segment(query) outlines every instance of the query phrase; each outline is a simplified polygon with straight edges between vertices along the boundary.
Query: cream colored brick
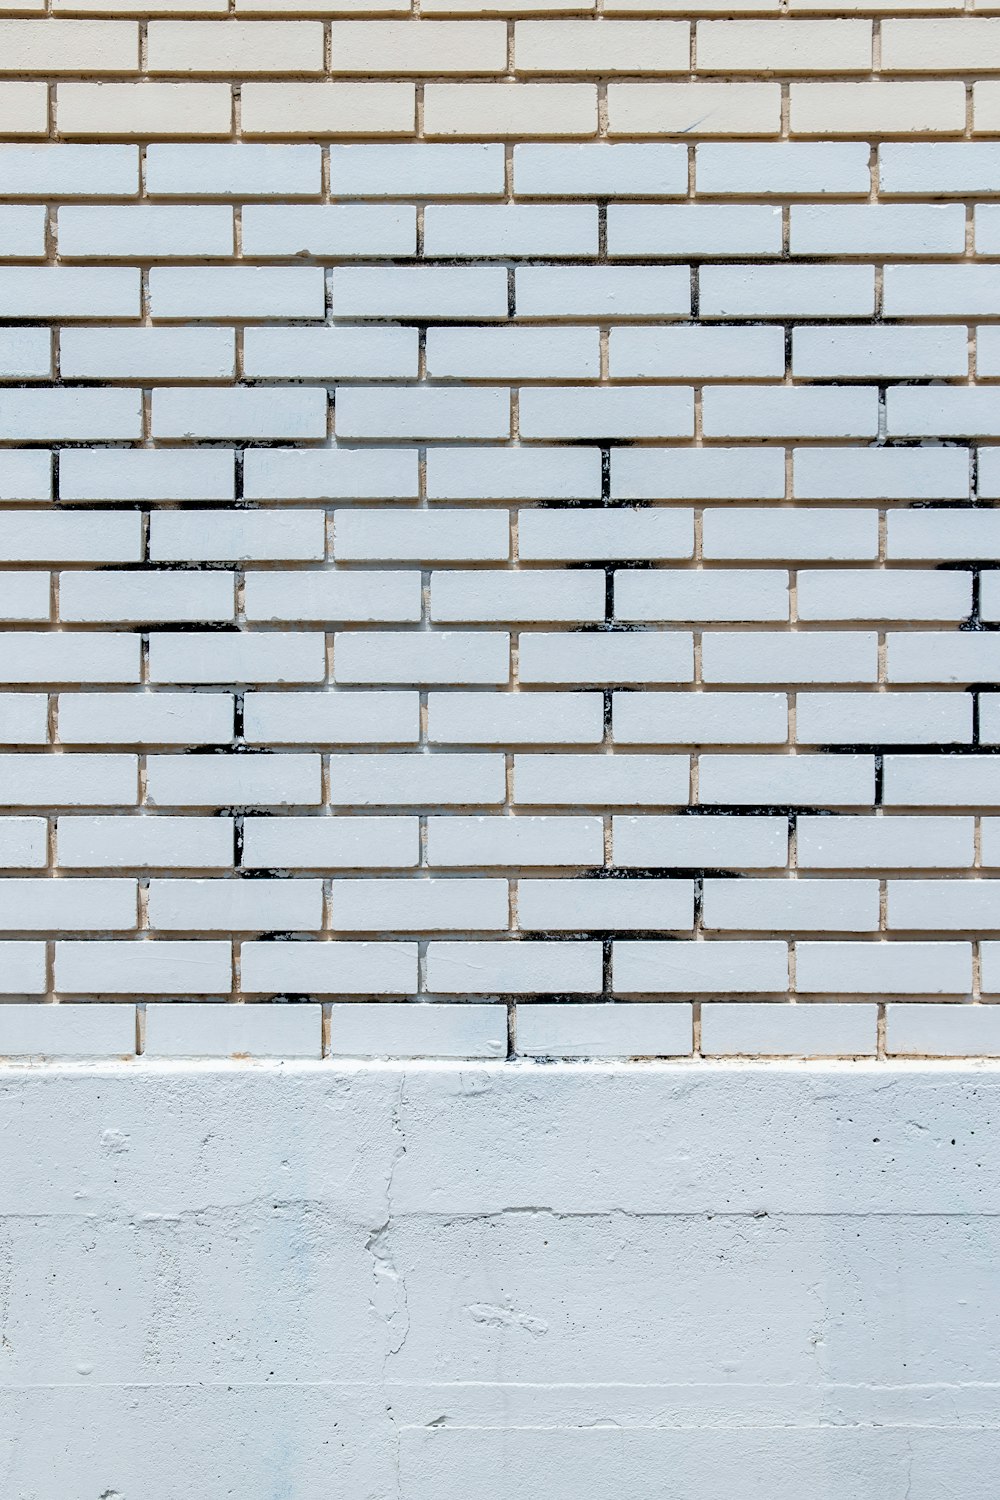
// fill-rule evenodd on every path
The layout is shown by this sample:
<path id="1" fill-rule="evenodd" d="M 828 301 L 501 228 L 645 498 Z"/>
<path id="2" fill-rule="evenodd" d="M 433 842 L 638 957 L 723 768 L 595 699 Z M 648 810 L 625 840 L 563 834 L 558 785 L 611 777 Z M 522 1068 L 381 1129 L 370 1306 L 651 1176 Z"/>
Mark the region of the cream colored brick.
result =
<path id="1" fill-rule="evenodd" d="M 331 71 L 335 74 L 500 74 L 506 71 L 507 46 L 505 25 L 499 21 L 375 21 L 335 22 L 331 27 Z"/>
<path id="2" fill-rule="evenodd" d="M 720 71 L 742 73 L 813 73 L 868 72 L 872 65 L 872 22 L 860 20 L 782 20 L 751 21 L 733 20 L 698 22 L 696 29 L 696 63 L 698 71 Z"/>
<path id="3" fill-rule="evenodd" d="M 536 0 L 422 0 L 421 13 L 424 17 L 438 15 L 447 16 L 468 15 L 483 16 L 492 15 L 517 16 L 541 13 L 548 14 L 557 13 L 577 15 L 594 13 L 595 0 Z M 634 11 L 643 8 L 637 3 L 629 8 Z"/>
<path id="4" fill-rule="evenodd" d="M 881 66 L 883 72 L 1000 71 L 1000 18 L 963 18 L 949 19 L 887 19 L 881 23 Z"/>
<path id="5" fill-rule="evenodd" d="M 291 138 L 297 137 L 391 135 L 406 136 L 413 133 L 415 126 L 415 86 L 411 83 L 248 83 L 242 87 L 242 126 L 244 135 L 274 135 Z"/>
<path id="6" fill-rule="evenodd" d="M 137 23 L 120 21 L 60 20 L 22 20 L 0 19 L 0 73 L 98 73 L 96 74 L 137 72 L 139 60 L 139 31 Z"/>
<path id="7" fill-rule="evenodd" d="M 980 81 L 973 85 L 973 132 L 977 134 L 1000 134 L 1000 82 Z"/>
<path id="8" fill-rule="evenodd" d="M 57 87 L 56 121 L 59 134 L 66 136 L 126 136 L 161 137 L 229 135 L 232 124 L 232 96 L 230 86 L 222 84 L 142 83 L 63 83 Z"/>
<path id="9" fill-rule="evenodd" d="M 577 21 L 545 20 L 520 22 L 515 25 L 515 69 L 527 73 L 657 73 L 688 72 L 690 64 L 690 40 L 688 24 L 675 21 Z"/>
<path id="10" fill-rule="evenodd" d="M 790 90 L 790 127 L 792 134 L 850 136 L 915 133 L 920 134 L 961 134 L 965 127 L 966 102 L 964 84 L 956 81 L 881 83 L 792 83 Z"/>
<path id="11" fill-rule="evenodd" d="M 304 21 L 249 21 L 222 20 L 203 22 L 153 21 L 148 28 L 148 71 L 155 73 L 253 74 L 322 73 L 324 66 L 323 26 L 319 23 Z"/>
<path id="12" fill-rule="evenodd" d="M 358 15 L 407 16 L 412 12 L 408 0 L 236 0 L 234 13 L 238 16 L 286 14 L 328 16 Z"/>
<path id="13" fill-rule="evenodd" d="M 781 89 L 778 83 L 701 83 L 614 83 L 608 86 L 609 133 L 618 136 L 644 136 L 681 135 L 686 137 L 775 135 L 781 130 Z"/>
<path id="14" fill-rule="evenodd" d="M 205 16 L 210 15 L 225 16 L 228 10 L 227 0 L 52 0 L 52 12 L 59 15 L 124 16 L 145 17 L 167 15 Z"/>
<path id="15" fill-rule="evenodd" d="M 719 13 L 732 14 L 737 8 L 741 14 L 779 14 L 782 8 L 782 0 L 740 0 L 738 7 L 730 0 L 699 0 L 695 7 L 687 0 L 604 0 L 604 14 L 611 15 L 620 13 L 665 15 L 670 14 L 680 14 L 689 17 L 695 9 L 698 14 Z"/>
<path id="16" fill-rule="evenodd" d="M 581 137 L 596 134 L 597 123 L 597 86 L 588 84 L 456 84 L 428 85 L 425 90 L 424 133 L 431 137 L 501 138 L 510 136 Z"/>
<path id="17" fill-rule="evenodd" d="M 0 135 L 16 137 L 47 135 L 48 130 L 48 91 L 44 82 L 8 82 L 0 84 Z"/>

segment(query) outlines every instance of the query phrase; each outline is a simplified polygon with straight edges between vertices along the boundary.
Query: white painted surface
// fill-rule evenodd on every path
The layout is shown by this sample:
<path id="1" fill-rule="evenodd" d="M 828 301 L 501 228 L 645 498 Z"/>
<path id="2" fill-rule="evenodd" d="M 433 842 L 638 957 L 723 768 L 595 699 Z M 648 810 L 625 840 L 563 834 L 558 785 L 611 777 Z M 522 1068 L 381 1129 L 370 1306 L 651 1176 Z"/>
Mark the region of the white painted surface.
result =
<path id="1" fill-rule="evenodd" d="M 995 1500 L 999 1444 L 1000 1068 L 992 1064 L 175 1063 L 139 1061 L 4 1068 L 0 1078 L 0 1495 L 10 1500 L 684 1500 Z"/>

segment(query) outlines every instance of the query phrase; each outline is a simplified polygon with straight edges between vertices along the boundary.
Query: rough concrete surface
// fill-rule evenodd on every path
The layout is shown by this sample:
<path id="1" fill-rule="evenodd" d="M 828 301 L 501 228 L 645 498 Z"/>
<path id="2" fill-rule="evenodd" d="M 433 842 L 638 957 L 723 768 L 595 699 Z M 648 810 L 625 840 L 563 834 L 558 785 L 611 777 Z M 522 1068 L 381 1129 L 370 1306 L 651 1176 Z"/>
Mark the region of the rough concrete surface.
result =
<path id="1" fill-rule="evenodd" d="M 1000 1447 L 997 1358 L 1000 1341 L 1000 1069 L 990 1064 L 868 1064 L 140 1063 L 5 1068 L 0 1077 L 0 1371 L 0 1495 L 13 1500 L 737 1500 L 994 1500 Z"/>

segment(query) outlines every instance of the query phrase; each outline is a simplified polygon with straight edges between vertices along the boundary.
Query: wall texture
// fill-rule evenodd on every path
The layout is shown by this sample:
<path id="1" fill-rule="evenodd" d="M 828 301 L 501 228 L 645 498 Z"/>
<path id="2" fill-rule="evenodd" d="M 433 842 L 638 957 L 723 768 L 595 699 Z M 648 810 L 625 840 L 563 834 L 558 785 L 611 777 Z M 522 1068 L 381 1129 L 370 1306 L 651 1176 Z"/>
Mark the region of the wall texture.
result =
<path id="1" fill-rule="evenodd" d="M 419 17 L 395 0 L 2 0 L 0 27 L 0 488 L 1 732 L 0 1053 L 535 1055 L 1000 1053 L 1000 445 L 1000 15 L 934 2 L 909 15 L 774 0 L 674 9 L 668 0 L 425 0 Z"/>
<path id="2" fill-rule="evenodd" d="M 996 1150 L 999 1074 L 993 1064 L 831 1063 L 711 1064 L 168 1064 L 145 1061 L 125 1065 L 5 1069 L 0 1097 L 0 1137 L 32 1146 L 6 1155 L 0 1182 L 0 1482 L 5 1500 L 469 1500 L 722 1500 L 996 1500 L 1000 1441 L 996 1350 L 1000 1341 L 1000 1154 Z"/>

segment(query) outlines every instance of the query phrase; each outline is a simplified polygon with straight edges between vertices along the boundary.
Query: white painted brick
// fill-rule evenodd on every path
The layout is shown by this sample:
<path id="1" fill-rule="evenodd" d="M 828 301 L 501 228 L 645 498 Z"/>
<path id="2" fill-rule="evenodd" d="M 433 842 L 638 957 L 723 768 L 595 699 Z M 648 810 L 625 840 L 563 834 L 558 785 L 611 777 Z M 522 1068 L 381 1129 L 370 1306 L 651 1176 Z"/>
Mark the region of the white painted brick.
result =
<path id="1" fill-rule="evenodd" d="M 973 726 L 972 703 L 968 695 L 951 693 L 798 693 L 796 710 L 796 741 L 801 744 L 930 744 L 971 743 Z"/>
<path id="2" fill-rule="evenodd" d="M 342 692 L 327 689 L 314 692 L 297 690 L 294 694 L 283 692 L 250 691 L 244 695 L 244 736 L 248 742 L 262 745 L 331 743 L 342 744 L 415 744 L 419 738 L 419 695 L 415 692 Z"/>
<path id="3" fill-rule="evenodd" d="M 688 1055 L 692 1048 L 691 1007 L 683 1003 L 654 1004 L 524 1004 L 516 1006 L 517 1054 L 538 1057 L 611 1057 L 620 1058 Z"/>
<path id="4" fill-rule="evenodd" d="M 713 450 L 705 449 L 672 450 L 668 453 L 647 449 L 612 450 L 611 483 L 613 497 L 625 500 L 654 499 L 780 499 L 784 491 L 784 467 L 782 455 L 776 451 L 721 447 Z"/>
<path id="5" fill-rule="evenodd" d="M 231 697 L 223 694 L 137 693 L 63 693 L 59 699 L 59 739 L 64 744 L 171 744 L 198 745 L 229 742 L 233 734 L 233 706 Z"/>
<path id="6" fill-rule="evenodd" d="M 313 1005 L 290 1005 L 286 1006 L 154 1003 L 146 1008 L 144 1053 L 151 1057 L 318 1058 L 321 1054 L 321 1007 Z"/>
<path id="7" fill-rule="evenodd" d="M 702 1011 L 702 1054 L 709 1055 L 845 1056 L 871 1056 L 875 1054 L 877 1007 L 863 1004 L 839 1005 L 738 1004 L 703 1004 Z"/>
<path id="8" fill-rule="evenodd" d="M 151 315 L 157 319 L 243 319 L 322 318 L 324 310 L 324 276 L 319 267 L 237 267 L 153 267 L 149 277 Z"/>
<path id="9" fill-rule="evenodd" d="M 884 142 L 878 148 L 880 193 L 890 196 L 959 196 L 997 192 L 997 174 L 1000 167 L 1000 145 L 992 142 L 932 142 L 922 143 Z"/>
<path id="10" fill-rule="evenodd" d="M 421 805 L 435 806 L 473 804 L 488 805 L 504 801 L 504 775 L 503 756 L 479 753 L 420 755 L 375 754 L 360 755 L 330 755 L 331 802 L 336 806 Z"/>
<path id="11" fill-rule="evenodd" d="M 45 946 L 44 942 L 19 941 L 4 941 L 0 946 L 0 993 L 14 995 L 40 995 L 46 992 L 46 961 Z M 0 1009 L 0 1022 L 7 1011 L 6 1005 Z"/>
<path id="12" fill-rule="evenodd" d="M 669 438 L 694 436 L 694 395 L 690 388 L 655 389 L 633 386 L 614 388 L 560 387 L 528 387 L 519 392 L 519 430 L 523 439 Z"/>
<path id="13" fill-rule="evenodd" d="M 234 493 L 234 463 L 232 454 L 223 450 L 130 450 L 97 449 L 69 449 L 60 454 L 60 497 L 65 501 L 94 501 L 98 500 L 139 501 L 232 500 Z"/>
<path id="14" fill-rule="evenodd" d="M 22 755 L 0 755 L 0 779 L 4 788 L 4 806 L 29 807 L 49 804 L 63 806 L 134 805 L 138 795 L 138 759 L 132 754 L 75 754 L 62 756 Z"/>
<path id="15" fill-rule="evenodd" d="M 147 762 L 147 798 L 151 806 L 277 806 L 293 804 L 316 805 L 320 800 L 320 758 L 314 754 L 245 755 L 149 756 Z"/>
<path id="16" fill-rule="evenodd" d="M 588 507 L 567 511 L 540 509 L 521 509 L 518 520 L 518 553 L 521 561 L 578 560 L 631 560 L 637 557 L 653 559 L 672 558 L 690 558 L 693 552 L 693 513 L 689 510 L 666 508 L 633 510 L 622 507 L 611 509 Z"/>
<path id="17" fill-rule="evenodd" d="M 181 197 L 235 197 L 244 198 L 318 196 L 321 189 L 321 151 L 318 145 L 298 145 L 204 144 L 194 145 L 152 144 L 146 148 L 146 191 L 152 196 Z"/>
<path id="18" fill-rule="evenodd" d="M 714 939 L 700 943 L 674 943 L 651 940 L 616 941 L 613 946 L 613 989 L 616 994 L 699 994 L 733 990 L 737 993 L 779 992 L 788 988 L 786 943 L 773 941 L 744 942 Z"/>
<path id="19" fill-rule="evenodd" d="M 47 452 L 25 450 L 19 451 L 7 449 L 0 456 L 0 501 L 47 501 L 51 498 L 52 486 L 52 455 Z"/>
<path id="20" fill-rule="evenodd" d="M 650 327 L 618 327 L 611 331 L 609 343 L 609 364 L 611 378 L 672 379 L 782 378 L 785 367 L 784 336 L 779 327 Z"/>
<path id="21" fill-rule="evenodd" d="M 134 145 L 75 145 L 46 143 L 42 144 L 0 146 L 0 192 L 4 197 L 29 198 L 69 197 L 124 198 L 137 196 L 139 188 L 139 152 Z"/>
<path id="22" fill-rule="evenodd" d="M 533 692 L 529 694 L 502 693 L 491 694 L 448 692 L 429 695 L 428 738 L 433 743 L 477 744 L 540 743 L 593 744 L 600 741 L 603 733 L 603 702 L 600 694 Z"/>
<path id="23" fill-rule="evenodd" d="M 870 803 L 874 792 L 874 767 L 870 755 L 815 755 L 805 756 L 731 754 L 725 755 L 703 754 L 700 758 L 700 798 L 705 804 L 834 806 Z"/>
<path id="24" fill-rule="evenodd" d="M 604 585 L 601 577 L 589 570 L 568 570 L 555 575 L 531 571 L 485 574 L 478 571 L 453 571 L 435 573 L 432 577 L 432 619 L 442 622 L 476 620 L 598 621 L 604 618 Z"/>
<path id="25" fill-rule="evenodd" d="M 60 576 L 59 614 L 61 619 L 89 623 L 131 621 L 171 621 L 186 622 L 231 620 L 234 613 L 234 574 L 218 572 L 197 574 L 138 570 L 100 571 L 73 570 Z"/>
<path id="26" fill-rule="evenodd" d="M 211 632 L 193 632 L 181 634 L 151 634 L 149 649 L 149 669 L 151 682 L 177 682 L 208 683 L 238 681 L 267 682 L 313 682 L 323 680 L 325 673 L 324 639 L 319 633 L 286 631 L 281 633 L 223 634 Z"/>
<path id="27" fill-rule="evenodd" d="M 58 240 L 61 256 L 84 259 L 115 259 L 136 256 L 153 259 L 180 259 L 204 256 L 229 256 L 234 246 L 233 209 L 222 205 L 175 206 L 142 204 L 116 207 L 102 205 L 60 206 L 58 213 Z"/>
<path id="28" fill-rule="evenodd" d="M 794 204 L 790 212 L 790 250 L 795 255 L 873 256 L 880 255 L 942 255 L 963 253 L 965 237 L 964 212 L 960 205 L 844 204 Z"/>
<path id="29" fill-rule="evenodd" d="M 516 755 L 514 759 L 514 800 L 521 805 L 618 804 L 686 804 L 688 794 L 689 764 L 687 755 L 549 755 Z"/>
<path id="30" fill-rule="evenodd" d="M 317 995 L 364 994 L 403 994 L 415 991 L 417 984 L 417 944 L 410 942 L 250 942 L 242 943 L 242 982 L 244 990 L 254 994 L 307 993 Z"/>
<path id="31" fill-rule="evenodd" d="M 789 387 L 747 389 L 741 386 L 717 386 L 706 389 L 703 395 L 703 431 L 708 438 L 792 438 L 813 437 L 836 438 L 877 437 L 879 421 L 877 388 Z"/>
<path id="32" fill-rule="evenodd" d="M 48 702 L 46 694 L 0 693 L 0 740 L 9 745 L 25 744 L 44 745 L 49 741 L 48 722 Z"/>
<path id="33" fill-rule="evenodd" d="M 63 378 L 156 380 L 161 379 L 217 380 L 233 379 L 235 370 L 235 339 L 231 330 L 216 328 L 147 328 L 105 329 L 89 327 L 63 330 L 60 336 L 60 372 Z M 198 392 L 193 399 L 202 402 L 206 400 L 206 393 Z"/>
<path id="34" fill-rule="evenodd" d="M 984 264 L 947 266 L 894 264 L 884 267 L 884 315 L 891 317 L 909 317 L 990 316 L 995 312 L 1000 281 L 1000 267 Z"/>
<path id="35" fill-rule="evenodd" d="M 335 420 L 338 439 L 506 439 L 511 431 L 510 394 L 506 387 L 471 388 L 458 391 L 447 389 L 409 389 L 387 386 L 347 386 L 337 389 L 335 404 Z M 317 437 L 322 433 L 300 434 Z"/>
<path id="36" fill-rule="evenodd" d="M 421 610 L 419 574 L 411 572 L 389 571 L 340 572 L 317 571 L 292 575 L 264 570 L 247 572 L 244 582 L 244 608 L 247 619 L 257 621 L 419 621 Z"/>
<path id="37" fill-rule="evenodd" d="M 795 377 L 815 379 L 864 378 L 883 376 L 919 378 L 965 376 L 968 370 L 968 337 L 966 329 L 955 326 L 917 328 L 889 327 L 876 329 L 847 327 L 799 327 L 793 331 L 792 372 Z"/>
<path id="38" fill-rule="evenodd" d="M 653 631 L 641 632 L 616 631 L 578 634 L 535 632 L 521 632 L 519 646 L 519 681 L 523 684 L 559 682 L 599 685 L 605 683 L 653 683 L 689 681 L 693 678 L 693 662 L 690 640 L 682 633 Z"/>
<path id="39" fill-rule="evenodd" d="M 532 266 L 518 268 L 515 273 L 515 306 L 518 317 L 533 318 L 574 317 L 596 319 L 611 317 L 686 316 L 690 313 L 690 279 L 686 267 L 672 266 L 602 267 L 562 267 Z"/>
<path id="40" fill-rule="evenodd" d="M 41 205 L 5 205 L 0 210 L 0 256 L 18 259 L 43 259 L 45 255 L 45 208 Z"/>
<path id="41" fill-rule="evenodd" d="M 34 511 L 21 511 L 0 516 L 0 560 L 7 562 L 135 562 L 141 557 L 141 519 L 138 514 L 72 515 Z"/>
<path id="42" fill-rule="evenodd" d="M 683 197 L 687 192 L 687 156 L 684 146 L 657 144 L 525 144 L 514 147 L 514 191 L 520 197 L 574 197 L 578 196 Z M 616 25 L 605 29 L 615 32 L 620 28 Z"/>
<path id="43" fill-rule="evenodd" d="M 337 877 L 332 883 L 330 927 L 335 931 L 354 932 L 447 931 L 455 929 L 506 931 L 508 923 L 508 882 L 501 878 L 395 879 L 353 879 Z"/>
<path id="44" fill-rule="evenodd" d="M 971 1057 L 1000 1055 L 1000 1008 L 992 1005 L 964 1005 L 928 1003 L 911 1005 L 896 1003 L 886 1007 L 886 1050 L 890 1055 Z"/>
<path id="45" fill-rule="evenodd" d="M 298 560 L 303 561 L 322 560 L 325 546 L 322 514 L 312 511 L 203 510 L 191 512 L 161 512 L 150 517 L 150 557 L 153 562 L 174 561 Z"/>
<path id="46" fill-rule="evenodd" d="M 137 927 L 137 905 L 136 882 L 128 879 L 70 878 L 56 882 L 33 877 L 22 878 L 0 878 L 0 931 L 83 930 L 129 930 Z"/>
<path id="47" fill-rule="evenodd" d="M 55 944 L 55 989 L 64 994 L 174 994 L 179 995 L 228 994 L 232 980 L 231 950 L 228 941 L 164 940 L 138 942 L 125 940 L 66 940 Z"/>
<path id="48" fill-rule="evenodd" d="M 48 329 L 32 327 L 13 327 L 0 330 L 0 378 L 13 379 L 50 378 L 52 373 L 52 339 Z"/>
<path id="49" fill-rule="evenodd" d="M 627 570 L 616 572 L 614 579 L 615 617 L 624 620 L 655 621 L 718 621 L 785 620 L 789 617 L 788 574 L 777 570 L 743 570 L 727 569 L 694 572 L 672 570 Z"/>
<path id="50" fill-rule="evenodd" d="M 668 257 L 750 255 L 777 255 L 781 253 L 781 210 L 767 205 L 736 205 L 694 204 L 654 206 L 630 204 L 609 204 L 607 214 L 608 252 L 611 257 L 637 256 Z"/>
<path id="51" fill-rule="evenodd" d="M 806 815 L 797 818 L 797 861 L 800 866 L 810 868 L 893 868 L 920 867 L 926 864 L 964 868 L 972 864 L 974 853 L 974 827 L 972 819 L 960 817 L 929 817 L 898 815 L 890 817 L 844 815 L 833 817 L 814 817 Z"/>
<path id="52" fill-rule="evenodd" d="M 289 817 L 247 818 L 244 823 L 243 863 L 248 868 L 294 867 L 323 869 L 338 868 L 391 867 L 407 868 L 417 865 L 419 850 L 419 827 L 416 817 L 367 815 L 362 817 Z"/>
<path id="53" fill-rule="evenodd" d="M 796 499 L 855 499 L 859 500 L 898 499 L 928 500 L 966 498 L 969 492 L 968 454 L 954 448 L 893 449 L 889 448 L 802 448 L 795 449 L 793 457 L 793 488 Z M 890 514 L 890 525 L 899 521 L 900 515 Z"/>
<path id="54" fill-rule="evenodd" d="M 471 994 L 598 993 L 601 987 L 601 944 L 594 942 L 579 941 L 557 942 L 496 941 L 431 942 L 428 947 L 428 991 L 439 994 Z"/>
<path id="55" fill-rule="evenodd" d="M 874 880 L 819 879 L 795 880 L 768 878 L 723 879 L 709 878 L 704 881 L 703 919 L 706 930 L 755 931 L 791 930 L 796 931 L 872 932 L 879 928 L 879 883 Z"/>
<path id="56" fill-rule="evenodd" d="M 136 1044 L 135 1008 L 125 1004 L 90 1004 L 59 1007 L 36 1004 L 6 1004 L 0 1008 L 0 1054 L 7 1056 L 40 1056 L 56 1058 L 91 1057 L 134 1054 Z M 15 948 L 14 944 L 4 944 L 4 949 Z M 36 946 L 24 944 L 24 948 Z"/>
<path id="57" fill-rule="evenodd" d="M 847 994 L 963 994 L 971 986 L 971 949 L 967 942 L 912 942 L 895 940 L 874 942 L 801 942 L 797 944 L 796 988 L 800 993 Z"/>
<path id="58" fill-rule="evenodd" d="M 797 612 L 800 620 L 930 620 L 955 621 L 963 619 L 970 613 L 972 602 L 971 573 L 956 571 L 944 572 L 920 569 L 868 571 L 825 569 L 800 571 L 797 576 Z"/>
<path id="59" fill-rule="evenodd" d="M 698 744 L 716 742 L 735 744 L 786 744 L 788 739 L 788 717 L 786 697 L 783 693 L 733 693 L 714 691 L 708 692 L 666 692 L 616 693 L 613 700 L 613 727 L 616 744 Z"/>
<path id="60" fill-rule="evenodd" d="M 530 449 L 513 448 L 491 451 L 457 448 L 433 450 L 427 455 L 427 486 L 429 498 L 434 500 L 541 499 L 598 499 L 601 492 L 601 458 L 596 450 L 534 447 Z"/>
<path id="61" fill-rule="evenodd" d="M 250 327 L 244 333 L 244 373 L 248 378 L 333 379 L 352 379 L 411 378 L 416 376 L 418 365 L 417 329 L 399 328 L 373 328 L 369 329 L 300 327 Z"/>
<path id="62" fill-rule="evenodd" d="M 338 683 L 506 683 L 510 676 L 508 635 L 500 632 L 438 632 L 353 631 L 337 634 L 334 643 L 334 678 Z"/>
<path id="63" fill-rule="evenodd" d="M 613 844 L 615 864 L 625 867 L 699 869 L 724 867 L 762 869 L 783 867 L 787 857 L 788 833 L 786 820 L 778 817 L 721 815 L 709 814 L 695 817 L 646 815 L 634 816 L 621 815 L 613 817 Z"/>
<path id="64" fill-rule="evenodd" d="M 869 150 L 866 144 L 859 142 L 840 143 L 720 144 L 701 144 L 696 147 L 696 185 L 699 192 L 710 195 L 803 195 L 811 197 L 825 194 L 867 196 L 870 187 Z"/>
<path id="65" fill-rule="evenodd" d="M 450 197 L 502 197 L 504 182 L 504 149 L 501 145 L 485 144 L 464 145 L 419 143 L 395 145 L 347 145 L 330 147 L 331 190 L 337 198 Z"/>
<path id="66" fill-rule="evenodd" d="M 335 316 L 357 318 L 404 318 L 438 320 L 465 318 L 504 318 L 507 310 L 507 278 L 503 268 L 489 266 L 459 267 L 419 266 L 415 267 L 338 267 L 331 273 L 332 305 Z"/>
<path id="67" fill-rule="evenodd" d="M 244 462 L 244 495 L 250 500 L 368 499 L 372 498 L 399 499 L 416 498 L 418 490 L 418 455 L 415 449 L 368 451 L 345 450 L 299 451 L 288 447 L 247 451 Z"/>
<path id="68" fill-rule="evenodd" d="M 871 316 L 874 309 L 874 272 L 871 266 L 831 265 L 721 265 L 702 267 L 699 273 L 701 315 L 747 319 L 759 317 L 808 317 Z"/>
<path id="69" fill-rule="evenodd" d="M 149 885 L 147 926 L 153 931 L 171 932 L 204 931 L 317 931 L 322 927 L 323 905 L 322 883 L 318 880 L 300 879 L 293 880 L 167 879 L 153 877 Z"/>
<path id="70" fill-rule="evenodd" d="M 598 245 L 598 217 L 595 205 L 436 205 L 426 208 L 424 219 L 424 252 L 432 256 L 465 256 L 489 258 L 532 256 L 596 256 Z"/>
<path id="71" fill-rule="evenodd" d="M 330 1050 L 333 1057 L 408 1057 L 503 1058 L 507 1051 L 507 1015 L 504 1006 L 461 1003 L 412 1005 L 389 1002 L 374 1004 L 350 1003 L 331 1006 Z"/>
<path id="72" fill-rule="evenodd" d="M 510 555 L 509 521 L 506 513 L 493 511 L 479 512 L 461 509 L 444 509 L 431 513 L 425 511 L 357 508 L 334 511 L 334 556 L 341 561 L 383 560 L 388 561 L 503 561 Z M 363 583 L 371 574 L 358 575 Z"/>
<path id="73" fill-rule="evenodd" d="M 518 927 L 523 931 L 574 930 L 656 929 L 686 931 L 693 927 L 693 883 L 689 880 L 652 879 L 576 880 L 564 877 L 559 879 L 520 879 L 517 888 Z"/>
<path id="74" fill-rule="evenodd" d="M 600 337 L 597 329 L 516 327 L 512 328 L 429 328 L 426 341 L 428 375 L 433 378 L 538 380 L 568 378 L 583 379 L 596 378 L 600 372 Z"/>
<path id="75" fill-rule="evenodd" d="M 416 209 L 411 205 L 304 205 L 283 203 L 279 205 L 248 204 L 242 212 L 242 241 L 244 253 L 253 257 L 304 255 L 321 255 L 342 258 L 385 255 L 412 255 L 416 247 Z M 204 213 L 209 209 L 187 210 Z"/>
<path id="76" fill-rule="evenodd" d="M 233 861 L 233 824 L 231 819 L 218 817 L 82 815 L 68 815 L 59 817 L 57 835 L 58 863 L 65 868 L 227 868 Z"/>
<path id="77" fill-rule="evenodd" d="M 46 621 L 50 615 L 50 577 L 47 573 L 2 571 L 0 575 L 0 618 L 12 621 Z"/>
<path id="78" fill-rule="evenodd" d="M 433 867 L 597 866 L 603 864 L 603 832 L 601 818 L 592 816 L 542 816 L 523 814 L 516 816 L 467 816 L 429 817 L 428 822 L 428 863 Z"/>
<path id="79" fill-rule="evenodd" d="M 47 267 L 0 267 L 0 314 L 7 318 L 26 319 L 58 319 L 104 317 L 134 319 L 140 312 L 140 277 L 137 269 L 132 267 Z M 48 392 L 47 395 L 69 395 L 69 392 Z"/>
<path id="80" fill-rule="evenodd" d="M 47 865 L 47 826 L 44 819 L 35 817 L 0 817 L 0 867 L 7 869 L 41 869 Z"/>

